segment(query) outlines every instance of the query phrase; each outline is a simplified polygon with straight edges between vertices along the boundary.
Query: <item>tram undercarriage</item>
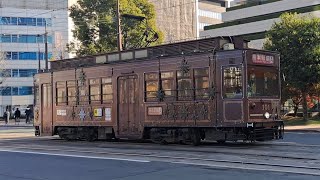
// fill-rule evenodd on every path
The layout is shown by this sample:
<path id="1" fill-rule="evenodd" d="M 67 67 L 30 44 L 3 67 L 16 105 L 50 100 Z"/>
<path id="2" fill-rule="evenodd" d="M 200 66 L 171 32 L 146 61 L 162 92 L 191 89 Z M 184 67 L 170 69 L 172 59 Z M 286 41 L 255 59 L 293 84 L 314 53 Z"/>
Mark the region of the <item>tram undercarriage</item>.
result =
<path id="1" fill-rule="evenodd" d="M 252 127 L 146 127 L 143 134 L 142 139 L 146 140 L 150 140 L 155 143 L 164 144 L 172 143 L 187 144 L 199 145 L 202 140 L 209 141 L 215 141 L 219 143 L 223 143 L 227 141 L 237 142 L 236 141 L 250 142 L 271 140 L 278 139 L 282 139 L 284 134 L 284 124 L 280 121 L 274 125 L 265 127 L 261 126 L 263 124 L 256 124 Z M 59 135 L 60 138 L 67 140 L 82 140 L 93 141 L 98 139 L 103 140 L 117 139 L 114 129 L 111 127 L 55 127 L 55 134 Z"/>

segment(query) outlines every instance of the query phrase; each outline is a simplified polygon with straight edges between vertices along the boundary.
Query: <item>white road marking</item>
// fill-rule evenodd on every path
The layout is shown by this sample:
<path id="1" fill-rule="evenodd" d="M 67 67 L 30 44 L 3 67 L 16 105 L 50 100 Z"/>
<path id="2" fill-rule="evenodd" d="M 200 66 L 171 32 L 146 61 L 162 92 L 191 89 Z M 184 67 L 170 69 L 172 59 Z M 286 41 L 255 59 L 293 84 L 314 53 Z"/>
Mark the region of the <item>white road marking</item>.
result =
<path id="1" fill-rule="evenodd" d="M 245 165 L 242 167 L 241 165 L 239 166 L 221 165 L 223 164 L 217 165 L 219 164 L 198 163 L 188 162 L 187 162 L 182 162 L 176 161 L 170 163 L 177 164 L 181 164 L 199 166 L 203 166 L 220 168 L 237 169 L 249 170 L 264 171 L 278 172 L 287 173 L 300 174 L 309 175 L 320 176 L 320 172 L 318 172 L 318 170 L 302 171 L 299 172 L 296 170 L 291 169 L 291 170 L 287 168 L 288 169 L 282 168 L 284 169 L 269 168 L 265 168 L 259 167 L 261 168 L 255 167 L 249 167 L 249 165 Z"/>
<path id="2" fill-rule="evenodd" d="M 55 156 L 70 157 L 79 158 L 96 159 L 109 160 L 126 161 L 135 162 L 148 163 L 151 162 L 146 160 L 132 159 L 121 158 L 105 157 L 93 156 L 75 155 L 67 154 L 49 153 L 40 152 L 30 151 L 22 151 L 16 150 L 4 149 L 0 149 L 0 152 L 2 152 L 16 153 L 29 154 L 42 155 Z"/>

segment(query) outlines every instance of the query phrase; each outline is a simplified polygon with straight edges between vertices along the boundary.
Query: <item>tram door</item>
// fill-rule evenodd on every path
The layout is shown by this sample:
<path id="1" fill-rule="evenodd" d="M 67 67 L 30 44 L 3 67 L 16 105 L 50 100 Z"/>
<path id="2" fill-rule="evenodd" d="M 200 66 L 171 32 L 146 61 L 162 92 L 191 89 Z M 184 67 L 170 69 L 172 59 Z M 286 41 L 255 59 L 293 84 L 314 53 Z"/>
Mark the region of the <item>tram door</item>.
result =
<path id="1" fill-rule="evenodd" d="M 52 89 L 51 84 L 42 84 L 41 89 L 41 135 L 52 135 L 52 130 L 53 132 L 52 126 L 53 128 L 52 110 Z"/>
<path id="2" fill-rule="evenodd" d="M 219 118 L 218 125 L 222 125 L 226 123 L 237 123 L 243 121 L 244 117 L 243 110 L 244 112 L 243 99 L 244 95 L 243 74 L 243 66 L 241 65 L 227 65 L 221 67 L 222 72 L 221 73 L 221 96 L 218 97 L 218 112 L 220 117 Z"/>
<path id="3" fill-rule="evenodd" d="M 131 135 L 139 135 L 139 119 L 138 115 L 139 113 L 138 92 L 138 80 L 137 75 L 129 75 L 127 76 L 122 76 L 118 78 L 118 129 L 119 135 L 124 135 L 122 136 Z"/>

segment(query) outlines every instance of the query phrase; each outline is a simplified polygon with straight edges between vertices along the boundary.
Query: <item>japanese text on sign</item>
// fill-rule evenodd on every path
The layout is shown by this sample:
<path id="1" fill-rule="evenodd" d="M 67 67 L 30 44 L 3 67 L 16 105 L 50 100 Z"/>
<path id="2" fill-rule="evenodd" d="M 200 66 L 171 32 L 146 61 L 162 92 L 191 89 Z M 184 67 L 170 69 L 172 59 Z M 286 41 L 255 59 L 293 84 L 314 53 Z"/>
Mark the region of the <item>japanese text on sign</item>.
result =
<path id="1" fill-rule="evenodd" d="M 270 65 L 274 63 L 274 56 L 270 56 L 262 54 L 253 54 L 252 57 L 252 62 L 258 64 L 266 64 Z"/>

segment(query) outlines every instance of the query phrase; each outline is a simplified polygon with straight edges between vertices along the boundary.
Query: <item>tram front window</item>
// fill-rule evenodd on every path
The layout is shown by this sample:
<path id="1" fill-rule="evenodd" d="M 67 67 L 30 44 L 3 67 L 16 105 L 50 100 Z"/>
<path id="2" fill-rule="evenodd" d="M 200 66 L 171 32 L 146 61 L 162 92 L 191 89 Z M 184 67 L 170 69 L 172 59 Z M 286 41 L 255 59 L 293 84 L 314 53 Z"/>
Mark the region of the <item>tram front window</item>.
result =
<path id="1" fill-rule="evenodd" d="M 279 97 L 279 80 L 278 73 L 276 69 L 269 67 L 271 68 L 265 68 L 261 69 L 255 68 L 248 68 L 248 93 L 248 97 Z"/>

